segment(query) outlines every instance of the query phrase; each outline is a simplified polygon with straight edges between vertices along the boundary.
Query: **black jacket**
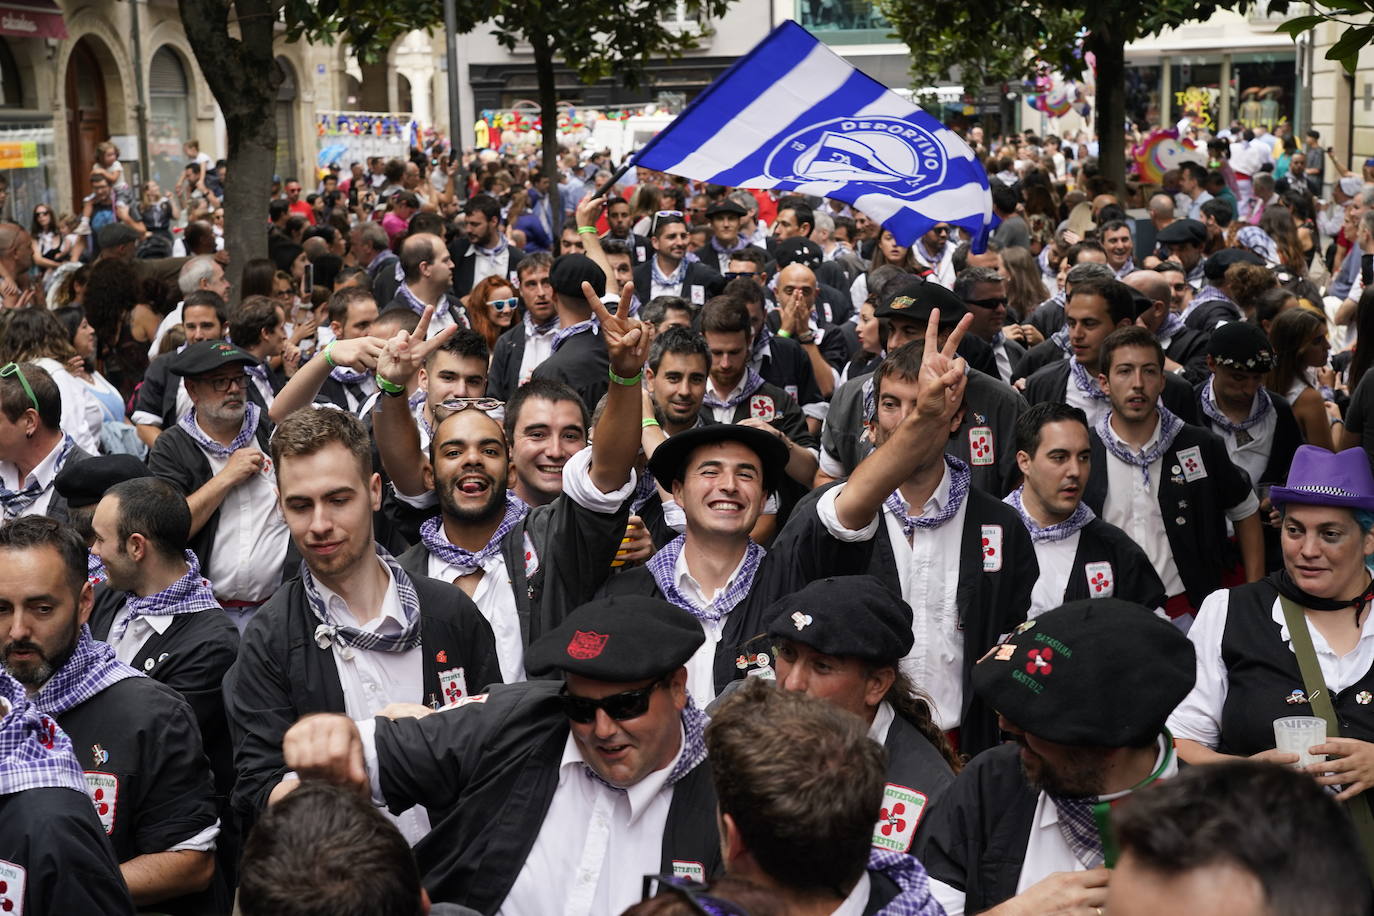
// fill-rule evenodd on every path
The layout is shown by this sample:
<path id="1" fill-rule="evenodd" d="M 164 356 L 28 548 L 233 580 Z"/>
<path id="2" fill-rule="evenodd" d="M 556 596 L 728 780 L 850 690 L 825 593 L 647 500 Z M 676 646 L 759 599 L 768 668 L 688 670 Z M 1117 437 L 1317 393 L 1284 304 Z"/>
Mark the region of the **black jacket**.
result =
<path id="1" fill-rule="evenodd" d="M 689 302 L 694 308 L 700 308 L 708 298 L 719 293 L 725 283 L 724 278 L 706 262 L 692 262 L 688 266 L 678 295 Z M 653 297 L 652 286 L 652 266 L 647 260 L 633 269 L 632 275 L 636 298 L 642 303 L 646 303 Z"/>
<path id="2" fill-rule="evenodd" d="M 318 621 L 308 604 L 300 578 L 285 583 L 255 614 L 244 632 L 240 655 L 225 680 L 225 700 L 233 739 L 238 780 L 234 789 L 234 806 L 247 828 L 266 804 L 269 793 L 287 771 L 281 748 L 283 734 L 301 717 L 316 712 L 344 713 L 345 700 L 332 648 L 321 648 L 313 638 Z M 469 597 L 451 585 L 411 575 L 421 611 L 423 686 L 421 697 L 393 697 L 389 700 L 444 705 L 440 673 L 461 667 L 470 693 L 501 680 L 491 629 Z"/>
<path id="3" fill-rule="evenodd" d="M 1028 378 L 1025 390 L 1026 400 L 1032 405 L 1045 402 L 1065 403 L 1067 388 L 1070 383 L 1070 365 L 1067 359 L 1043 368 Z M 1188 424 L 1196 424 L 1198 410 L 1191 386 L 1185 379 L 1167 371 L 1164 375 L 1165 384 L 1161 399 L 1165 407 Z"/>
<path id="4" fill-rule="evenodd" d="M 414 849 L 425 887 L 433 900 L 459 903 L 491 915 L 507 897 L 535 841 L 558 784 L 559 766 L 570 728 L 556 698 L 562 682 L 534 681 L 493 688 L 483 701 L 421 719 L 376 720 L 376 745 L 382 797 L 395 814 L 422 803 L 428 808 L 434 828 Z M 714 789 L 706 761 L 675 784 L 662 842 L 661 870 L 672 873 L 674 861 L 699 863 L 708 877 L 721 869 Z"/>
<path id="5" fill-rule="evenodd" d="M 488 376 L 487 396 L 503 400 L 508 400 L 521 383 L 519 376 L 526 346 L 526 332 L 523 321 L 517 320 L 511 327 L 501 334 L 492 348 L 492 356 Z"/>
<path id="6" fill-rule="evenodd" d="M 1062 600 L 1066 602 L 1096 597 L 1113 597 L 1137 603 L 1152 609 L 1162 607 L 1168 598 L 1164 586 L 1141 547 L 1120 529 L 1096 517 L 1082 529 L 1069 578 Z M 1090 583 L 1101 574 L 1112 583 L 1106 595 Z"/>
<path id="7" fill-rule="evenodd" d="M 476 256 L 467 257 L 471 245 L 465 237 L 460 237 L 449 243 L 448 248 L 454 263 L 451 285 L 454 295 L 464 297 L 473 289 L 474 281 Z M 515 282 L 518 264 L 526 256 L 523 250 L 509 244 L 506 249 L 508 254 L 506 268 L 500 275 L 509 282 Z"/>
<path id="8" fill-rule="evenodd" d="M 1207 364 L 1207 350 L 1210 337 L 1210 333 L 1184 327 L 1174 334 L 1165 352 L 1167 358 L 1183 367 L 1181 374 L 1188 383 L 1196 386 L 1206 381 L 1210 374 Z"/>
<path id="9" fill-rule="evenodd" d="M 0 796 L 0 824 L 7 825 L 0 832 L 0 874 L 7 878 L 0 899 L 10 902 L 5 912 L 23 913 L 27 916 L 69 916 L 74 913 L 108 916 L 131 916 L 136 912 L 113 852 L 97 818 L 88 794 L 70 789 L 53 787 L 31 789 Z M 19 899 L 10 869 L 19 868 L 23 874 L 23 896 Z"/>
<path id="10" fill-rule="evenodd" d="M 898 713 L 890 725 L 884 745 L 888 753 L 888 762 L 883 810 L 892 819 L 884 821 L 881 814 L 873 839 L 874 847 L 899 852 L 911 852 L 913 840 L 932 809 L 955 780 L 955 775 L 944 757 L 914 724 Z"/>
<path id="11" fill-rule="evenodd" d="M 593 413 L 609 385 L 609 359 L 604 338 L 600 334 L 589 330 L 578 333 L 565 339 L 558 349 L 534 370 L 532 377 L 562 382 L 576 391 L 583 401 L 589 414 Z M 515 367 L 518 372 L 518 362 Z"/>

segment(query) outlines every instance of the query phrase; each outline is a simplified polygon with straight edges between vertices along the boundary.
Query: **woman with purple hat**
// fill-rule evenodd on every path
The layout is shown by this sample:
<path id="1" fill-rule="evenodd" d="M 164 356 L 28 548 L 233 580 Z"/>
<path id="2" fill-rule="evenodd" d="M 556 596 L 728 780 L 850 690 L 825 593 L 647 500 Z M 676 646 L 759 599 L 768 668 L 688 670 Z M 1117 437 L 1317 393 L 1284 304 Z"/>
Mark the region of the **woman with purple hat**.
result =
<path id="1" fill-rule="evenodd" d="M 1275 750 L 1275 719 L 1315 715 L 1316 690 L 1326 691 L 1338 721 L 1327 723 L 1327 740 L 1310 748 L 1312 754 L 1330 759 L 1307 767 L 1320 784 L 1343 786 L 1339 799 L 1351 798 L 1374 786 L 1374 583 L 1374 473 L 1362 448 L 1333 452 L 1306 444 L 1296 451 L 1286 485 L 1271 489 L 1271 501 L 1281 513 L 1282 569 L 1257 582 L 1214 592 L 1203 603 L 1189 634 L 1197 653 L 1197 685 L 1168 720 L 1181 758 L 1193 764 L 1222 760 L 1222 755 L 1256 757 L 1290 765 L 1299 757 Z M 1323 685 L 1313 688 L 1300 672 L 1299 653 L 1314 653 Z M 1289 621 L 1303 621 L 1309 638 L 1291 639 Z"/>

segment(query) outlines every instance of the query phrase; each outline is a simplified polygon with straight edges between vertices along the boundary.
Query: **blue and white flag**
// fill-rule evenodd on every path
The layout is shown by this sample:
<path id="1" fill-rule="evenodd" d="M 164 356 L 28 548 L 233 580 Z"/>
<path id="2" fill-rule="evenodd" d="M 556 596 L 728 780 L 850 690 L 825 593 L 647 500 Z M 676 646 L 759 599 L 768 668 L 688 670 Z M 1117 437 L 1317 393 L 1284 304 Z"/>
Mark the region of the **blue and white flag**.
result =
<path id="1" fill-rule="evenodd" d="M 938 222 L 963 227 L 978 240 L 993 216 L 986 169 L 960 137 L 915 105 L 855 68 L 793 21 L 786 21 L 720 76 L 636 156 L 633 164 L 692 179 L 735 187 L 782 190 L 847 201 L 890 231 L 899 243 L 908 246 Z"/>

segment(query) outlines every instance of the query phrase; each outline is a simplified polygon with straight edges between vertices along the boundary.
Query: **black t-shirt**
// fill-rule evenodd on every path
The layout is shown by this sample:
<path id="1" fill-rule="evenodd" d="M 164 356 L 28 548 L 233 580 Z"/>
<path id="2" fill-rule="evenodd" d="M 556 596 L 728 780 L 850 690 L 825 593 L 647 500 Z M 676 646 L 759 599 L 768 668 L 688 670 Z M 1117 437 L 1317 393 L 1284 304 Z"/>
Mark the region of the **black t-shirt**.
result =
<path id="1" fill-rule="evenodd" d="M 1345 413 L 1345 429 L 1352 434 L 1358 435 L 1362 446 L 1374 466 L 1374 372 L 1365 372 L 1355 389 Z"/>

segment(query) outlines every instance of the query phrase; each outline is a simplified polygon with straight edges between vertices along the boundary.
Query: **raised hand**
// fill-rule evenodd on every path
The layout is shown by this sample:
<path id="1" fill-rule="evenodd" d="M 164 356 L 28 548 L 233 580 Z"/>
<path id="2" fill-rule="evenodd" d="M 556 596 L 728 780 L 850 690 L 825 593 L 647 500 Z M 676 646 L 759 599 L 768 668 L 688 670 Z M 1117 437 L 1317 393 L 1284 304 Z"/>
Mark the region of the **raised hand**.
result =
<path id="1" fill-rule="evenodd" d="M 917 409 L 909 414 L 905 421 L 913 423 L 922 418 L 938 417 L 942 419 L 950 418 L 962 403 L 966 380 L 966 361 L 957 355 L 957 348 L 972 321 L 972 315 L 966 313 L 941 348 L 938 343 L 939 327 L 939 309 L 932 309 L 927 326 L 921 367 L 918 377 Z"/>
<path id="2" fill-rule="evenodd" d="M 377 359 L 376 366 L 377 374 L 391 383 L 404 386 L 415 377 L 428 355 L 438 348 L 459 330 L 457 325 L 450 326 L 429 339 L 425 339 L 434 313 L 434 306 L 426 306 L 414 332 L 399 331 L 387 341 Z"/>
<path id="3" fill-rule="evenodd" d="M 582 285 L 584 296 L 593 313 L 601 323 L 601 332 L 607 346 L 611 370 L 618 376 L 631 377 L 639 373 L 646 362 L 653 335 L 651 327 L 629 315 L 633 296 L 633 283 L 626 283 L 621 292 L 617 310 L 613 315 L 606 308 L 590 283 L 584 281 Z"/>
<path id="4" fill-rule="evenodd" d="M 379 360 L 388 341 L 382 338 L 369 336 L 356 338 L 336 340 L 329 354 L 335 364 L 358 370 L 374 369 L 378 366 Z M 390 380 L 389 376 L 382 376 Z"/>
<path id="5" fill-rule="evenodd" d="M 589 195 L 577 204 L 575 212 L 577 227 L 587 226 L 596 227 L 602 208 L 607 204 L 604 197 L 594 199 Z"/>

